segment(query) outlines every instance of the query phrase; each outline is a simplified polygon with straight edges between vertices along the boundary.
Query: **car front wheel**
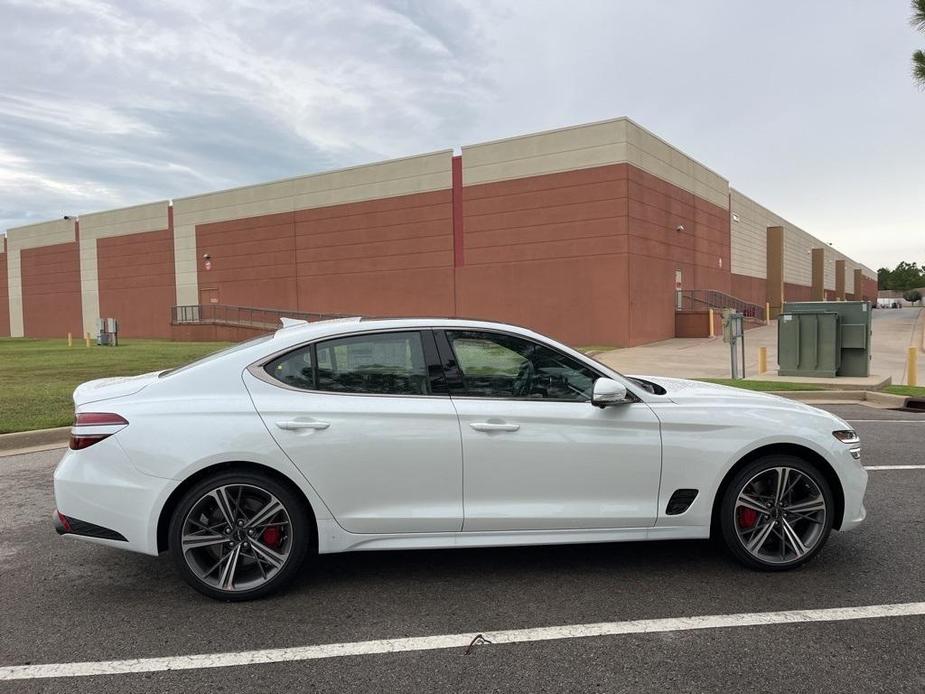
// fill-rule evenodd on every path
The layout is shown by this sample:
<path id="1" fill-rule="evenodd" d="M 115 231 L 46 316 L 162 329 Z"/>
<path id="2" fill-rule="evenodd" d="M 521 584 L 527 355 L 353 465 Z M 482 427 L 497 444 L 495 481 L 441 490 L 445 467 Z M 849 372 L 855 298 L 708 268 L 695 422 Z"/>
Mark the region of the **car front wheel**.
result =
<path id="1" fill-rule="evenodd" d="M 833 524 L 834 505 L 831 488 L 824 476 L 815 466 L 797 457 L 784 455 L 771 455 L 752 461 L 737 473 L 727 488 L 720 509 L 722 534 L 728 548 L 739 561 L 752 568 L 767 570 L 786 570 L 800 565 L 812 558 L 824 545 Z"/>
<path id="2" fill-rule="evenodd" d="M 306 506 L 290 489 L 268 476 L 247 472 L 223 472 L 189 489 L 173 512 L 169 532 L 169 551 L 179 572 L 187 582 L 203 594 L 220 600 L 237 601 L 259 598 L 280 590 L 294 578 L 303 562 L 310 544 L 310 523 Z"/>

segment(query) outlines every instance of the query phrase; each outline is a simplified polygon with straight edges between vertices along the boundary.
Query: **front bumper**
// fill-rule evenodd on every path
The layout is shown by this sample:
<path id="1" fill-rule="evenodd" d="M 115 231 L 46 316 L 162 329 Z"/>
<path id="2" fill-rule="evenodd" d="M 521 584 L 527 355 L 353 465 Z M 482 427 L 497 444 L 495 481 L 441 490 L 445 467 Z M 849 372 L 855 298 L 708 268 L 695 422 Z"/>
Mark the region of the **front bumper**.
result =
<path id="1" fill-rule="evenodd" d="M 58 532 L 82 540 L 154 555 L 157 554 L 157 524 L 161 508 L 169 495 L 179 483 L 173 480 L 154 477 L 140 472 L 132 465 L 114 435 L 88 448 L 78 451 L 68 450 L 55 470 L 54 479 L 56 510 L 53 521 Z"/>
<path id="2" fill-rule="evenodd" d="M 843 531 L 851 530 L 861 524 L 866 519 L 866 510 L 863 503 L 869 476 L 868 471 L 862 466 L 861 461 L 853 458 L 847 448 L 839 451 L 839 465 L 835 468 L 841 482 L 844 498 L 844 511 L 841 524 L 838 528 Z"/>

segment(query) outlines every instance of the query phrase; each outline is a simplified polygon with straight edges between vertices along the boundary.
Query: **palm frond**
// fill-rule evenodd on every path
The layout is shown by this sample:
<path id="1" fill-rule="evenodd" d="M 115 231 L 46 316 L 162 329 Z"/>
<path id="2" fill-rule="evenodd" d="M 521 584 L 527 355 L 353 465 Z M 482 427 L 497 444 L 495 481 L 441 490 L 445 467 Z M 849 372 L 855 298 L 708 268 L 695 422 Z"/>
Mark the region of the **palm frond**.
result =
<path id="1" fill-rule="evenodd" d="M 912 0 L 912 7 L 913 13 L 910 19 L 910 22 L 913 27 L 920 31 L 925 31 L 925 0 Z"/>
<path id="2" fill-rule="evenodd" d="M 915 80 L 921 87 L 925 88 L 925 51 L 921 50 L 916 50 L 913 55 L 913 76 Z"/>

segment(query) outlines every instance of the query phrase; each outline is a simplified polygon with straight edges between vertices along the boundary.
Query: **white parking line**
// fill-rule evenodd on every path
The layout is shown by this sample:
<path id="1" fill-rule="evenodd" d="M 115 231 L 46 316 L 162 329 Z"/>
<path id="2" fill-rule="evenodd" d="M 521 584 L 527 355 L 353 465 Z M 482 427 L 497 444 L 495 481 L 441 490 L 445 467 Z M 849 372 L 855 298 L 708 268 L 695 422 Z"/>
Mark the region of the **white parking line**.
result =
<path id="1" fill-rule="evenodd" d="M 925 419 L 882 419 L 847 419 L 846 422 L 851 423 L 910 423 L 925 424 Z"/>
<path id="2" fill-rule="evenodd" d="M 925 465 L 882 465 L 878 466 L 864 466 L 865 469 L 869 471 L 901 470 L 914 470 L 925 469 Z"/>
<path id="3" fill-rule="evenodd" d="M 128 674 L 165 671 L 231 667 L 272 663 L 302 661 L 348 656 L 369 655 L 466 647 L 472 642 L 474 633 L 441 635 L 235 652 L 91 662 L 81 662 L 0 667 L 0 680 L 10 680 Z M 589 637 L 669 632 L 723 628 L 840 621 L 925 615 L 925 602 L 850 607 L 700 616 L 570 625 L 501 631 L 482 634 L 492 644 L 507 644 Z"/>

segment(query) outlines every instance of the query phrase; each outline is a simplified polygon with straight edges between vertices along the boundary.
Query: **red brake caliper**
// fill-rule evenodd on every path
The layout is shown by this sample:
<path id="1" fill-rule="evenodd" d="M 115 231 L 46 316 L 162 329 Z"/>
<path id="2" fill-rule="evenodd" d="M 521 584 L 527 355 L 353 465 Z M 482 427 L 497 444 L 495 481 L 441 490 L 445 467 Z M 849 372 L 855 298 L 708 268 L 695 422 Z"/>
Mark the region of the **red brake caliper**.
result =
<path id="1" fill-rule="evenodd" d="M 738 523 L 741 529 L 750 529 L 756 525 L 758 518 L 758 513 L 753 509 L 745 507 L 740 507 L 738 510 Z"/>
<path id="2" fill-rule="evenodd" d="M 271 547 L 278 547 L 282 540 L 282 534 L 279 528 L 275 526 L 272 526 L 265 529 L 262 534 L 261 538 L 264 544 Z"/>

